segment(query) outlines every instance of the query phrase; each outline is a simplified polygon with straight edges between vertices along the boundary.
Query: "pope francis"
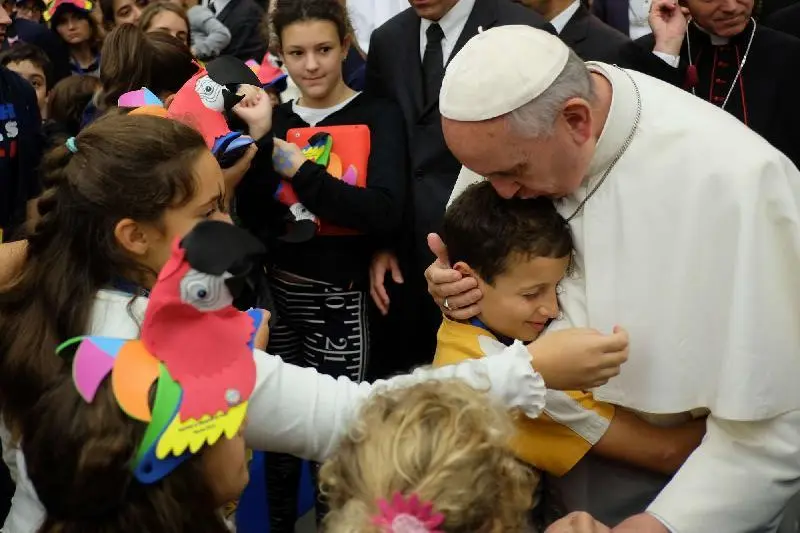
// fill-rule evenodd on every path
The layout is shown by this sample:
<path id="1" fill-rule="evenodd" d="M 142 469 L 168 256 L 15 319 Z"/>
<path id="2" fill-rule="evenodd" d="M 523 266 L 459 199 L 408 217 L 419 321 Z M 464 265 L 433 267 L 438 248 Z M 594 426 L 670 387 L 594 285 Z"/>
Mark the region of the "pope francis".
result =
<path id="1" fill-rule="evenodd" d="M 583 325 L 604 331 L 619 323 L 630 330 L 630 358 L 619 376 L 594 392 L 597 398 L 634 410 L 655 423 L 667 424 L 708 413 L 706 439 L 671 480 L 654 480 L 587 457 L 558 483 L 570 510 L 588 510 L 620 531 L 694 533 L 763 533 L 776 531 L 787 501 L 800 487 L 800 173 L 787 158 L 729 114 L 700 99 L 648 76 L 602 63 L 583 63 L 554 36 L 528 27 L 506 26 L 487 30 L 472 39 L 448 65 L 439 101 L 447 144 L 464 166 L 452 196 L 485 176 L 502 197 L 552 197 L 573 231 L 575 246 L 574 272 L 562 282 L 562 316 L 550 329 Z M 431 246 L 440 258 L 426 271 L 430 292 L 452 318 L 468 319 L 481 309 L 475 282 L 448 268 L 440 239 L 431 235 Z"/>

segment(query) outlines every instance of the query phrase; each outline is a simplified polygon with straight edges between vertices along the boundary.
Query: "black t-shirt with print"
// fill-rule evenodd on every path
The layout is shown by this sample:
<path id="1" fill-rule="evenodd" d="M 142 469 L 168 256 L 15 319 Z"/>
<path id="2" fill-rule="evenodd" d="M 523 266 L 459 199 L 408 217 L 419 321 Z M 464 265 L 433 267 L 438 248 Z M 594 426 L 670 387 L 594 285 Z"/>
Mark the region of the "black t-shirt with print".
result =
<path id="1" fill-rule="evenodd" d="M 42 155 L 41 120 L 34 90 L 25 80 L 4 67 L 0 67 L 0 229 L 3 233 L 2 241 L 9 241 L 16 235 L 25 218 L 27 202 L 37 196 L 41 189 L 37 171 Z"/>

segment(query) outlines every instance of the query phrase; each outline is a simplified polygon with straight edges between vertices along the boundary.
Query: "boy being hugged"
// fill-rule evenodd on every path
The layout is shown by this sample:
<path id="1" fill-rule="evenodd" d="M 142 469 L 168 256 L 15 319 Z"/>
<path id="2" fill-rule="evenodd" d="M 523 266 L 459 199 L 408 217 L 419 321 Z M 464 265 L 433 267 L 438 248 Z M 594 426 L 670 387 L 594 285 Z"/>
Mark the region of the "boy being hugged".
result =
<path id="1" fill-rule="evenodd" d="M 480 358 L 500 351 L 516 342 L 530 343 L 540 335 L 551 321 L 559 317 L 559 283 L 569 269 L 573 245 L 569 227 L 548 198 L 504 200 L 495 192 L 490 183 L 484 182 L 472 186 L 454 201 L 445 214 L 441 235 L 455 269 L 476 279 L 483 296 L 480 315 L 469 321 L 459 322 L 444 318 L 438 334 L 434 366 L 453 364 L 467 358 Z M 691 421 L 669 428 L 651 425 L 633 413 L 595 399 L 590 391 L 561 391 L 548 389 L 546 408 L 538 419 L 519 420 L 512 444 L 518 459 L 550 474 L 562 476 L 571 470 L 588 452 L 667 475 L 674 473 L 699 444 L 705 431 L 704 420 Z"/>

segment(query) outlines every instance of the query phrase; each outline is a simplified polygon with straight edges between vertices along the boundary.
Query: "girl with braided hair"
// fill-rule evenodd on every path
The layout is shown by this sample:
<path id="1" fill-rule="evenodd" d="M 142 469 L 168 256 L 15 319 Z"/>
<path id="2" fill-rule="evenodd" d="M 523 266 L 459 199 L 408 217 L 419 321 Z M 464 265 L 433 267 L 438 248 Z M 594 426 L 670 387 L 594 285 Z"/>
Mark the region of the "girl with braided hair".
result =
<path id="1" fill-rule="evenodd" d="M 80 532 L 175 531 L 215 531 L 209 528 L 155 528 L 148 522 L 117 523 L 110 519 L 133 515 L 113 514 L 132 501 L 127 498 L 144 489 L 133 480 L 114 507 L 91 507 L 93 496 L 76 468 L 76 457 L 94 457 L 95 438 L 80 439 L 69 432 L 96 436 L 94 424 L 113 423 L 114 413 L 99 409 L 85 421 L 67 409 L 69 401 L 56 391 L 70 368 L 54 353 L 62 341 L 86 334 L 126 339 L 138 338 L 148 291 L 171 252 L 172 243 L 187 234 L 198 222 L 209 219 L 231 222 L 225 210 L 225 183 L 219 166 L 197 131 L 170 119 L 136 114 L 105 116 L 48 154 L 43 165 L 45 191 L 38 203 L 40 219 L 29 238 L 21 265 L 0 281 L 0 432 L 6 461 L 17 483 L 12 509 L 3 528 L 4 533 L 33 533 L 41 530 L 49 510 L 64 519 L 64 508 L 80 508 Z M 371 393 L 373 385 L 334 378 L 284 363 L 280 358 L 255 349 L 256 383 L 248 405 L 247 445 L 253 449 L 290 453 L 312 460 L 322 461 L 336 446 L 359 404 Z M 461 378 L 476 386 L 488 387 L 508 406 L 523 408 L 529 416 L 536 416 L 542 407 L 545 390 L 542 376 L 533 370 L 529 352 L 522 346 L 519 353 L 505 357 L 489 358 L 435 370 L 422 369 L 409 376 L 400 376 L 383 383 L 398 387 L 433 378 Z M 563 358 L 562 346 L 552 342 L 537 345 L 537 362 Z M 114 438 L 109 440 L 117 466 L 127 451 Z M 26 456 L 31 455 L 31 475 L 38 476 L 32 484 L 26 470 Z M 7 246 L 0 246 L 0 264 L 5 263 Z M 51 460 L 39 464 L 42 454 L 50 453 Z M 109 462 L 110 475 L 120 475 Z M 43 506 L 36 493 L 48 498 Z M 214 477 L 228 476 L 226 469 Z"/>

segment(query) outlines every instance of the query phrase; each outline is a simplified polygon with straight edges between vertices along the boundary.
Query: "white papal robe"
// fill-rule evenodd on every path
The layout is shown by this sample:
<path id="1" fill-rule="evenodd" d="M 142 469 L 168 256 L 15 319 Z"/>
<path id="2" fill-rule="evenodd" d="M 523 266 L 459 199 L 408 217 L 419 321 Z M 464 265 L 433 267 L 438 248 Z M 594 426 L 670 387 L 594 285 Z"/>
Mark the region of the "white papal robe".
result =
<path id="1" fill-rule="evenodd" d="M 631 354 L 619 377 L 594 391 L 597 398 L 645 413 L 665 415 L 710 409 L 706 440 L 646 509 L 677 533 L 750 533 L 774 531 L 787 500 L 800 489 L 800 173 L 786 157 L 727 113 L 685 92 L 644 75 L 599 63 L 589 63 L 590 69 L 607 77 L 614 89 L 611 110 L 583 186 L 574 194 L 556 202 L 561 214 L 568 218 L 592 189 L 620 151 L 634 126 L 637 108 L 637 88 L 642 102 L 641 119 L 632 143 L 601 186 L 570 223 L 576 246 L 576 272 L 562 283 L 562 318 L 554 327 L 587 326 L 609 332 L 617 323 L 630 330 Z M 641 497 L 645 487 L 632 488 L 641 494 L 624 494 L 612 487 L 617 480 L 607 470 L 601 480 L 577 466 L 574 478 L 583 479 L 582 494 L 567 495 L 583 502 L 599 501 L 625 509 L 625 499 Z M 483 179 L 464 168 L 450 201 L 470 184 Z M 636 483 L 619 482 L 619 487 L 636 487 Z"/>

